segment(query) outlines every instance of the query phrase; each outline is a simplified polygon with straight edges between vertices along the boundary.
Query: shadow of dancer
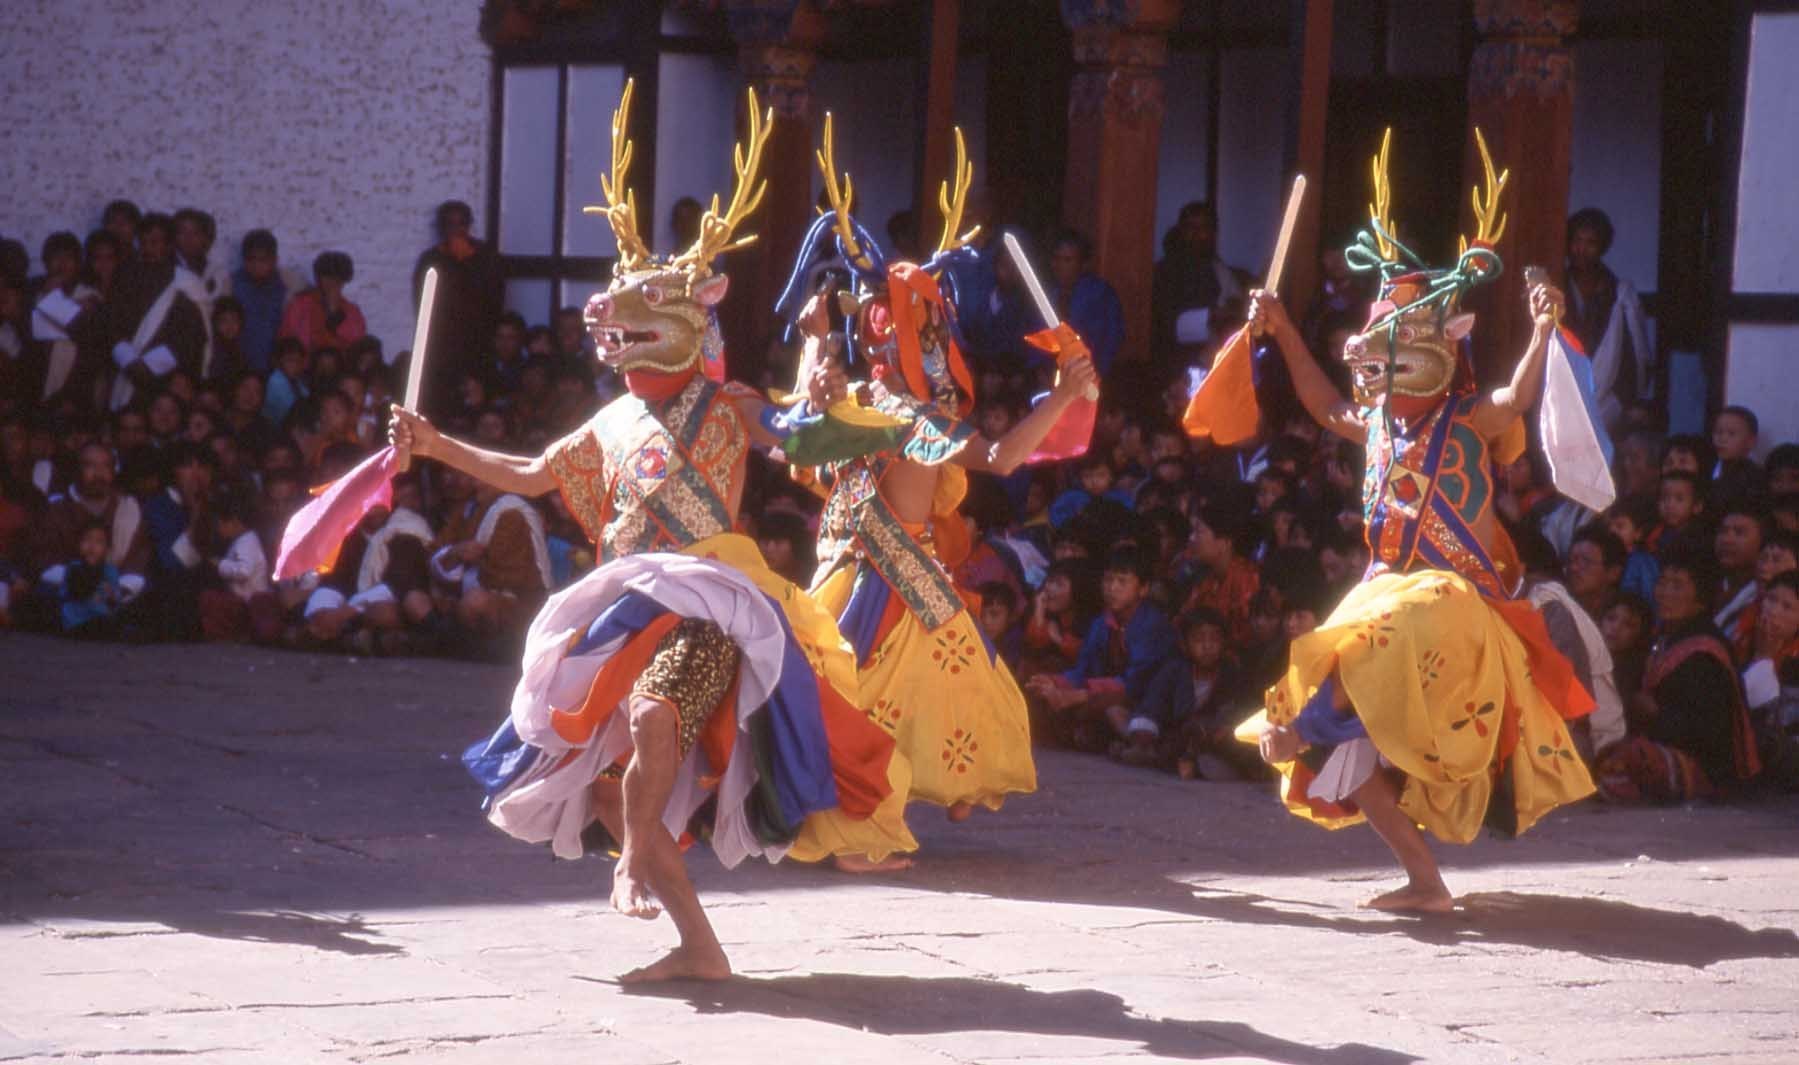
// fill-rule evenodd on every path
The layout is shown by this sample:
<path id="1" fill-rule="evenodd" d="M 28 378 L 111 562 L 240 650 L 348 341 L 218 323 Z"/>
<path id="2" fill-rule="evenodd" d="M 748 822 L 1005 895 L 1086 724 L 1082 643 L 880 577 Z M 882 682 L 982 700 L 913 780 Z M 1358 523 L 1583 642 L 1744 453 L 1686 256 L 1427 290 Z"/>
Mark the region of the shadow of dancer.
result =
<path id="1" fill-rule="evenodd" d="M 1784 928 L 1751 929 L 1721 917 L 1651 908 L 1609 899 L 1507 892 L 1470 893 L 1459 897 L 1454 914 L 1409 918 L 1329 912 L 1317 904 L 1173 883 L 1174 893 L 1187 896 L 1176 911 L 1236 923 L 1283 925 L 1360 934 L 1399 934 L 1436 946 L 1503 944 L 1579 954 L 1594 959 L 1643 961 L 1702 969 L 1724 960 L 1799 958 L 1799 934 Z"/>
<path id="2" fill-rule="evenodd" d="M 1281 926 L 1362 934 L 1401 934 L 1431 945 L 1507 944 L 1574 953 L 1595 958 L 1645 961 L 1701 968 L 1726 960 L 1799 958 L 1799 934 L 1787 928 L 1751 929 L 1722 917 L 1646 907 L 1611 899 L 1507 892 L 1471 893 L 1460 897 L 1454 914 L 1412 917 L 1343 908 L 1308 900 L 1280 898 L 1179 880 L 1173 871 L 1146 875 L 1123 883 L 1057 862 L 1020 855 L 997 867 L 982 856 L 939 855 L 936 861 L 910 871 L 903 882 L 910 888 L 1051 903 L 1135 908 L 1240 924 Z"/>
<path id="3" fill-rule="evenodd" d="M 173 916 L 160 916 L 154 919 L 176 931 L 214 938 L 305 946 L 320 950 L 350 955 L 390 955 L 407 953 L 401 946 L 369 941 L 376 935 L 361 916 L 336 917 L 287 911 L 268 912 L 219 912 Z"/>
<path id="4" fill-rule="evenodd" d="M 1160 1019 L 1134 1014 L 1120 996 L 1092 989 L 1048 992 L 1004 982 L 964 978 L 927 978 L 836 973 L 815 973 L 771 978 L 739 978 L 727 983 L 683 983 L 625 986 L 628 994 L 687 1000 L 700 1014 L 751 1013 L 787 1019 L 807 1019 L 888 1036 L 925 1035 L 964 1031 L 1005 1031 L 1044 1036 L 1082 1037 L 1134 1043 L 1142 1051 L 1160 1056 L 1192 1060 L 1251 1057 L 1291 1065 L 1407 1065 L 1420 1059 L 1398 1051 L 1352 1043 L 1324 1049 L 1280 1038 L 1238 1022 Z"/>

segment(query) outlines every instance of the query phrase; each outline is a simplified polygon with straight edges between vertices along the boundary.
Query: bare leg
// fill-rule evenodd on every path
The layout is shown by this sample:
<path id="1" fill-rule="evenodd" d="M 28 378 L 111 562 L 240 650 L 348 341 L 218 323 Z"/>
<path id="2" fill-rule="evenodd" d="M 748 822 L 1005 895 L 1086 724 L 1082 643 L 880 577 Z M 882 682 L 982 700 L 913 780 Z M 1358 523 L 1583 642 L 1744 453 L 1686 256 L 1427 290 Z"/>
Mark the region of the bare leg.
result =
<path id="1" fill-rule="evenodd" d="M 732 970 L 697 897 L 676 842 L 660 822 L 675 781 L 679 749 L 677 712 L 672 705 L 649 696 L 633 695 L 629 709 L 634 750 L 623 781 L 623 851 L 614 875 L 613 908 L 632 916 L 652 918 L 659 912 L 654 899 L 659 899 L 675 924 L 681 941 L 675 949 L 658 961 L 622 975 L 621 982 L 631 983 L 681 979 L 726 979 Z"/>
<path id="2" fill-rule="evenodd" d="M 1438 866 L 1423 835 L 1412 821 L 1397 805 L 1398 795 L 1394 784 L 1384 771 L 1378 769 L 1351 797 L 1366 816 L 1370 824 L 1406 870 L 1409 882 L 1403 887 L 1380 895 L 1363 903 L 1364 907 L 1386 911 L 1444 913 L 1453 912 L 1454 900 L 1441 877 Z"/>

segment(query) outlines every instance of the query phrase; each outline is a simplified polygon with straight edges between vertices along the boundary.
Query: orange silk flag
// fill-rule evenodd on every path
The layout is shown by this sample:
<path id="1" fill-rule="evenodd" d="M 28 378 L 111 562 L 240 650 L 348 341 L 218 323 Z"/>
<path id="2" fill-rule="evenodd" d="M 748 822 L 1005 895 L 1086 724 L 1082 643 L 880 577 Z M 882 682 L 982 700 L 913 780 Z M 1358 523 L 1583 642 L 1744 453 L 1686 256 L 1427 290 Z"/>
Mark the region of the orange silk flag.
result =
<path id="1" fill-rule="evenodd" d="M 1253 382 L 1252 345 L 1248 327 L 1241 328 L 1223 345 L 1215 358 L 1211 369 L 1190 400 L 1182 420 L 1184 430 L 1192 437 L 1208 436 L 1219 445 L 1234 445 L 1255 436 L 1259 420 L 1259 411 Z"/>

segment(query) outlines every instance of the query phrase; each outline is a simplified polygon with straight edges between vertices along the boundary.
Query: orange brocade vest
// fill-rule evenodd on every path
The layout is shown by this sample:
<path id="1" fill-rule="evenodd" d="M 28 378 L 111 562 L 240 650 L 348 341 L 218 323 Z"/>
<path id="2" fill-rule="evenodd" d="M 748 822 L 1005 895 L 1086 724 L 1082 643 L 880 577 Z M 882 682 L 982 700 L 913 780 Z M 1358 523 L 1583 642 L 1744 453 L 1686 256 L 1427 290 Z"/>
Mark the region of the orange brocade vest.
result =
<path id="1" fill-rule="evenodd" d="M 722 386 L 699 374 L 666 400 L 645 399 L 628 393 L 602 408 L 588 423 L 550 446 L 544 457 L 570 511 L 599 550 L 600 562 L 649 551 L 677 551 L 703 539 L 734 529 L 730 501 L 739 498 L 745 473 L 748 429 L 728 397 L 740 386 Z"/>
<path id="2" fill-rule="evenodd" d="M 1494 489 L 1490 469 L 1492 450 L 1471 419 L 1479 395 L 1470 393 L 1449 397 L 1432 411 L 1391 436 L 1380 408 L 1365 408 L 1362 412 L 1367 429 L 1363 503 L 1366 535 L 1374 572 L 1435 569 L 1455 572 L 1487 593 L 1503 599 L 1512 597 L 1519 584 L 1515 551 L 1493 516 Z"/>

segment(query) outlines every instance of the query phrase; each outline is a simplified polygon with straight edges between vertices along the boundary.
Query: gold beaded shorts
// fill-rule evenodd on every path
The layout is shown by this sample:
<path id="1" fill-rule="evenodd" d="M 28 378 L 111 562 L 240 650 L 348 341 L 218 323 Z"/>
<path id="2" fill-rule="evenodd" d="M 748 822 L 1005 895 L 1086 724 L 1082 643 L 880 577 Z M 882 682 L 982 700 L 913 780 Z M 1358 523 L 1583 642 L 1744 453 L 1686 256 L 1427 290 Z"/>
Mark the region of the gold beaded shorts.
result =
<path id="1" fill-rule="evenodd" d="M 701 728 L 715 711 L 734 679 L 739 662 L 739 649 L 715 622 L 685 617 L 660 640 L 649 663 L 633 685 L 632 694 L 652 696 L 675 706 L 678 720 L 679 757 L 684 759 L 694 746 Z"/>

